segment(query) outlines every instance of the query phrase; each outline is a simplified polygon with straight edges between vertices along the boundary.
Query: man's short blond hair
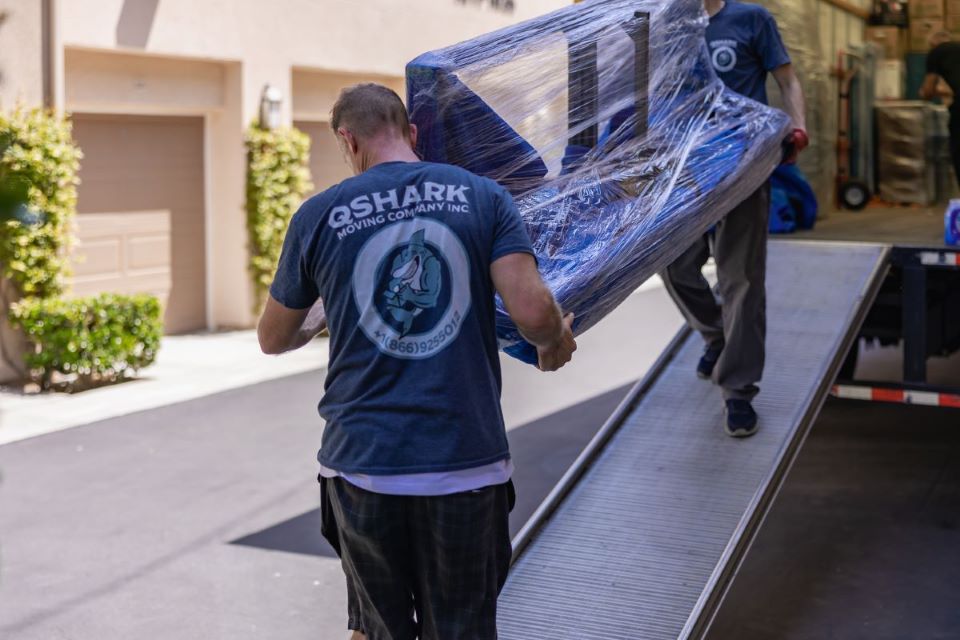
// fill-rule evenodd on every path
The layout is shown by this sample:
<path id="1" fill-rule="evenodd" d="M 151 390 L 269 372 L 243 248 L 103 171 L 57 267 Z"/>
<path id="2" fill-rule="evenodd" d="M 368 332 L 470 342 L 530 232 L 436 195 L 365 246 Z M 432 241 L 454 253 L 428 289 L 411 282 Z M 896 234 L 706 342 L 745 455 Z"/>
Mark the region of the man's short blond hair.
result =
<path id="1" fill-rule="evenodd" d="M 410 133 L 410 125 L 407 111 L 400 97 L 388 87 L 374 83 L 362 83 L 343 89 L 340 94 L 331 111 L 331 126 L 335 133 L 341 128 L 349 130 L 358 139 L 368 139 L 391 130 L 404 137 L 408 137 Z"/>

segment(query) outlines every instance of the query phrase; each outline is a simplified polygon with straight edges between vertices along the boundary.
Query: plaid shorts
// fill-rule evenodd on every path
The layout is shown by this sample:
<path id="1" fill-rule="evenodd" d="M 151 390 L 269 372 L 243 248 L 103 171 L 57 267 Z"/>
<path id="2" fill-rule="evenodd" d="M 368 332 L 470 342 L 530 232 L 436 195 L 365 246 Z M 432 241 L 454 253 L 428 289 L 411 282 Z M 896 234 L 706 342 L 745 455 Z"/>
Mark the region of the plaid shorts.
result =
<path id="1" fill-rule="evenodd" d="M 512 552 L 507 519 L 515 501 L 513 482 L 457 494 L 432 497 L 381 495 L 365 491 L 339 478 L 321 480 L 322 492 L 323 533 L 340 555 L 348 590 L 348 628 L 364 632 L 369 640 L 496 640 L 496 600 L 505 582 Z"/>

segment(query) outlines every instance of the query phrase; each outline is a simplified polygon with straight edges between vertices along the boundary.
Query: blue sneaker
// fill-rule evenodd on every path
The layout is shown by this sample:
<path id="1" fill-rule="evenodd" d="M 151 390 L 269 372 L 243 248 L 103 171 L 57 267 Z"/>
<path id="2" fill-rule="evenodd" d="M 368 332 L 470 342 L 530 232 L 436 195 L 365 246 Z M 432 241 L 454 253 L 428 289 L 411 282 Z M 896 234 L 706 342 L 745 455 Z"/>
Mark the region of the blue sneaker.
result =
<path id="1" fill-rule="evenodd" d="M 706 347 L 698 363 L 696 371 L 699 378 L 704 379 L 710 379 L 713 371 L 725 346 L 722 341 L 719 345 Z"/>
<path id="2" fill-rule="evenodd" d="M 757 432 L 758 428 L 758 417 L 750 402 L 742 399 L 728 399 L 726 402 L 726 421 L 725 430 L 727 434 L 733 437 L 742 438 L 751 436 Z"/>

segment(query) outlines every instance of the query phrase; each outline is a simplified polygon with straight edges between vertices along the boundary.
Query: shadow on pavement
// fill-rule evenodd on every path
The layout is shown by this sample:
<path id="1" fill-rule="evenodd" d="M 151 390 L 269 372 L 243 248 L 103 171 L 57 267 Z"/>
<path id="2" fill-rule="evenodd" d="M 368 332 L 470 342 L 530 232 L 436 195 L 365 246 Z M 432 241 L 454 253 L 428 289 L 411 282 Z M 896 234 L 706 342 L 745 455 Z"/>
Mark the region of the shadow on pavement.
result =
<path id="1" fill-rule="evenodd" d="M 625 385 L 511 430 L 508 434 L 515 467 L 514 480 L 517 490 L 517 503 L 511 517 L 511 535 L 515 535 L 532 514 L 624 397 L 632 385 Z M 235 540 L 231 544 L 270 550 L 333 558 L 337 555 L 320 534 L 320 509 L 314 509 Z"/>

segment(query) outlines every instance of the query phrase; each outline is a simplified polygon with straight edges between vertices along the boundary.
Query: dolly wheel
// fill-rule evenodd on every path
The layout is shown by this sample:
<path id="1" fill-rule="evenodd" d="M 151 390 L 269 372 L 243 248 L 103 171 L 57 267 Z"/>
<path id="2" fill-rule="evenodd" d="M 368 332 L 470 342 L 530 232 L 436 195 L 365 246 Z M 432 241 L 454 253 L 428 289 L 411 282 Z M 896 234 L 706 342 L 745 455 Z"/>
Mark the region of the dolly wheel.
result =
<path id="1" fill-rule="evenodd" d="M 844 208 L 855 211 L 859 211 L 866 207 L 870 199 L 870 193 L 866 184 L 860 181 L 854 180 L 846 182 L 840 186 L 838 196 L 841 204 Z"/>

